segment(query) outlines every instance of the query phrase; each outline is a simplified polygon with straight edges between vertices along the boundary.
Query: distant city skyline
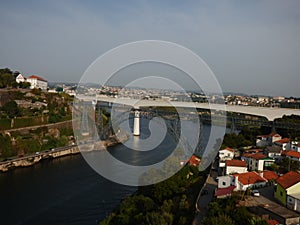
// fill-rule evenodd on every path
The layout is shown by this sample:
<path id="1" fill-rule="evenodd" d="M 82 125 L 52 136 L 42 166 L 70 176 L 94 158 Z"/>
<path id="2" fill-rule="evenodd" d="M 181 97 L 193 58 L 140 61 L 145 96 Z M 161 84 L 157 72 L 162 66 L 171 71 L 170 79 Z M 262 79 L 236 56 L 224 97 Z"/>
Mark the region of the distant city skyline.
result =
<path id="1" fill-rule="evenodd" d="M 82 1 L 13 1 L 2 1 L 0 11 L 0 27 L 2 31 L 0 38 L 0 68 L 8 68 L 19 71 L 25 76 L 35 74 L 53 82 L 78 82 L 83 73 L 94 60 L 107 51 L 124 43 L 147 39 L 168 41 L 177 43 L 188 48 L 203 58 L 215 74 L 224 92 L 242 93 L 254 95 L 277 96 L 289 96 L 300 97 L 300 62 L 300 2 L 296 0 L 284 1 L 277 0 L 245 1 L 228 0 L 215 3 L 211 1 L 140 1 L 136 0 L 124 1 L 98 1 L 94 0 Z M 191 84 L 186 83 L 186 89 L 193 89 Z"/>

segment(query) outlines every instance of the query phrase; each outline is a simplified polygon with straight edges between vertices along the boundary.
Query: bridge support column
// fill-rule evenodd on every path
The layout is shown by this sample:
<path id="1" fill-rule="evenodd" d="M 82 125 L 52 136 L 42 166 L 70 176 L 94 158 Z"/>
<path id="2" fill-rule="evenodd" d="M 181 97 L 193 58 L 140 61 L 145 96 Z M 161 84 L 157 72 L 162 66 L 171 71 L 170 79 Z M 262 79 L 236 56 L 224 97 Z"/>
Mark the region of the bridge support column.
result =
<path id="1" fill-rule="evenodd" d="M 139 108 L 135 108 L 134 115 L 133 133 L 134 136 L 140 136 L 140 110 Z"/>

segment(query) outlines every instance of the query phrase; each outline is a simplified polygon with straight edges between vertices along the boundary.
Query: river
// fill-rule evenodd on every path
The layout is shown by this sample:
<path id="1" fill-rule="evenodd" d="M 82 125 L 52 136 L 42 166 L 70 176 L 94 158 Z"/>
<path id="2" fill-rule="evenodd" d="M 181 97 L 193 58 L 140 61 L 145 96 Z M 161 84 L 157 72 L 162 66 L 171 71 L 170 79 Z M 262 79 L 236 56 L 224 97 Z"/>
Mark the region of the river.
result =
<path id="1" fill-rule="evenodd" d="M 120 202 L 125 197 L 133 193 L 136 189 L 136 187 L 125 186 L 109 181 L 92 170 L 79 153 L 78 155 L 68 156 L 51 160 L 46 160 L 31 167 L 25 168 L 18 168 L 9 172 L 0 174 L 0 224 L 8 225 L 94 225 L 106 217 Z M 174 148 L 175 144 L 172 137 L 167 135 L 163 142 L 158 148 L 162 150 L 164 158 L 168 153 L 167 149 Z M 122 145 L 115 145 L 108 150 L 116 157 L 124 157 L 124 152 L 126 152 L 126 147 Z M 146 137 L 150 134 L 146 122 L 141 121 L 141 138 Z M 144 159 L 140 156 L 134 156 L 134 163 L 138 164 Z M 161 159 L 162 155 L 157 156 L 157 152 L 155 150 L 152 155 L 146 157 Z M 127 156 L 127 162 L 131 158 Z"/>

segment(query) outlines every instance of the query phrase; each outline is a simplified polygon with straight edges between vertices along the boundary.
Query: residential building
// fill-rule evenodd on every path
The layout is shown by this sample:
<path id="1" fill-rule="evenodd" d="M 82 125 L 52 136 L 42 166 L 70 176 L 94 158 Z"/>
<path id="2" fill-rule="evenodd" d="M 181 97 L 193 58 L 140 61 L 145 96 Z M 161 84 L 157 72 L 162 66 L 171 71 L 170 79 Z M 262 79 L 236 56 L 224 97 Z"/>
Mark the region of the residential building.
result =
<path id="1" fill-rule="evenodd" d="M 290 158 L 292 160 L 300 162 L 300 152 L 295 152 L 297 151 L 289 150 L 291 151 L 286 151 L 285 156 L 286 154 L 286 157 Z"/>
<path id="2" fill-rule="evenodd" d="M 268 182 L 272 182 L 277 180 L 278 179 L 278 175 L 273 171 L 266 170 L 266 171 L 261 172 L 260 175 L 262 177 L 268 181 Z"/>
<path id="3" fill-rule="evenodd" d="M 226 198 L 231 196 L 232 192 L 235 188 L 235 186 L 228 186 L 230 187 L 222 188 L 217 188 L 215 191 L 214 197 L 215 196 L 217 198 Z"/>
<path id="4" fill-rule="evenodd" d="M 300 152 L 300 143 L 299 143 L 296 141 L 292 141 L 291 144 L 291 150 L 295 150 L 294 151 Z"/>
<path id="5" fill-rule="evenodd" d="M 247 165 L 246 161 L 238 160 L 234 160 L 234 159 L 232 160 L 226 160 L 225 165 L 225 174 L 227 175 L 235 173 L 244 173 L 248 171 L 247 169 Z"/>
<path id="6" fill-rule="evenodd" d="M 282 139 L 281 139 L 277 141 L 274 142 L 274 145 L 281 147 L 282 150 L 287 150 L 291 148 L 290 139 L 288 138 L 284 138 Z"/>
<path id="7" fill-rule="evenodd" d="M 265 153 L 267 156 L 268 157 L 273 159 L 277 159 L 281 158 L 282 149 L 281 147 L 276 145 L 271 145 L 273 146 L 267 146 L 265 149 Z"/>
<path id="8" fill-rule="evenodd" d="M 21 74 L 19 74 L 16 78 L 16 82 L 19 83 L 27 81 L 26 80 L 26 78 Z"/>
<path id="9" fill-rule="evenodd" d="M 273 132 L 267 135 L 258 135 L 256 138 L 256 146 L 260 147 L 264 147 L 268 145 L 272 145 L 273 142 L 274 144 L 274 142 L 279 140 L 282 139 L 281 135 L 280 135 L 276 133 Z"/>
<path id="10" fill-rule="evenodd" d="M 193 154 L 189 160 L 189 165 L 194 166 L 199 166 L 200 162 L 200 159 L 196 156 L 194 155 Z"/>
<path id="11" fill-rule="evenodd" d="M 287 208 L 291 209 L 295 211 L 300 212 L 300 191 L 299 193 L 287 195 Z"/>
<path id="12" fill-rule="evenodd" d="M 221 176 L 217 177 L 218 184 L 218 188 L 226 188 L 232 185 L 233 183 L 233 177 L 231 176 L 227 175 L 225 176 Z"/>
<path id="13" fill-rule="evenodd" d="M 240 174 L 233 174 L 232 177 L 234 178 L 232 183 L 232 187 L 233 186 L 237 187 L 233 190 L 238 191 L 244 191 L 248 189 L 249 188 L 258 188 L 266 186 L 267 182 L 267 180 L 262 177 L 256 172 L 252 171 L 253 172 L 248 172 Z"/>
<path id="14" fill-rule="evenodd" d="M 275 161 L 274 159 L 270 158 L 265 155 L 261 153 L 257 153 L 249 156 L 249 165 L 248 163 L 249 170 L 261 171 L 266 170 L 266 168 L 272 165 Z"/>
<path id="15" fill-rule="evenodd" d="M 37 89 L 39 88 L 43 90 L 46 90 L 48 88 L 48 84 L 46 80 L 45 79 L 35 75 L 32 75 L 27 78 L 27 83 L 28 81 L 31 85 L 30 88 L 32 89 L 37 88 Z"/>
<path id="16" fill-rule="evenodd" d="M 275 198 L 277 198 L 283 205 L 287 206 L 287 196 L 290 195 L 299 194 L 300 192 L 300 173 L 293 171 L 291 171 L 287 173 L 280 177 L 276 180 L 277 184 L 276 186 L 276 190 L 274 194 Z"/>
<path id="17" fill-rule="evenodd" d="M 219 157 L 220 161 L 230 160 L 234 158 L 234 150 L 230 148 L 226 148 L 219 151 Z"/>

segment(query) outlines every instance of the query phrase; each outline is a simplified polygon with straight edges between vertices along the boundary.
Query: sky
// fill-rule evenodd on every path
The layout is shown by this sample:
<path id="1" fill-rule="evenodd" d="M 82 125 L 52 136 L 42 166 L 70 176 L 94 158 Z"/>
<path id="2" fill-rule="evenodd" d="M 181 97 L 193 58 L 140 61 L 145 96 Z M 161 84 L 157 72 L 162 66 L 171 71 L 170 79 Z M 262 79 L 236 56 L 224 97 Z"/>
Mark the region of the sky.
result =
<path id="1" fill-rule="evenodd" d="M 8 68 L 19 71 L 26 76 L 34 74 L 44 77 L 49 81 L 70 82 L 78 82 L 84 72 L 92 62 L 107 51 L 119 45 L 134 41 L 145 40 L 163 40 L 177 43 L 188 48 L 200 56 L 209 66 L 217 78 L 224 92 L 234 92 L 261 95 L 279 95 L 300 97 L 300 0 L 257 0 L 245 1 L 241 0 L 199 1 L 157 1 L 131 0 L 127 1 L 77 0 L 63 0 L 59 1 L 35 0 L 20 1 L 12 0 L 10 1 L 1 1 L 0 14 L 0 68 Z"/>

